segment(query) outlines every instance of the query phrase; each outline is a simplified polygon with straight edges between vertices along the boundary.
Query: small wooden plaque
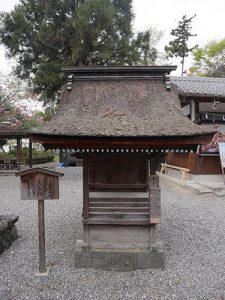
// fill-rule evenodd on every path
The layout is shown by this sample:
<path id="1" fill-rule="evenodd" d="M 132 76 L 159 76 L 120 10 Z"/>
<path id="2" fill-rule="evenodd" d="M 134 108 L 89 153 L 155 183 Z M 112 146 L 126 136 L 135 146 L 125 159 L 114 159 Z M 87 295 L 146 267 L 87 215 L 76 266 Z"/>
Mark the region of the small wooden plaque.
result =
<path id="1" fill-rule="evenodd" d="M 16 173 L 16 176 L 20 176 L 21 180 L 21 199 L 24 200 L 42 200 L 55 199 L 59 199 L 59 176 L 63 176 L 63 174 L 58 172 L 53 171 L 40 168 L 36 168 L 32 169 L 29 169 L 29 170 Z"/>

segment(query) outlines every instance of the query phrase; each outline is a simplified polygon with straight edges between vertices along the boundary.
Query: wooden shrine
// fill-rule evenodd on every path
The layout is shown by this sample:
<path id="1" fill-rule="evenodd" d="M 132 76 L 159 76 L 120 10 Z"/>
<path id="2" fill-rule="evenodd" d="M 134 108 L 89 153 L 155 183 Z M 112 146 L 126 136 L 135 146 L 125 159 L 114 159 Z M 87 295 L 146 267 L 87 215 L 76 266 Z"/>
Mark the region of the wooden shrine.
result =
<path id="1" fill-rule="evenodd" d="M 181 113 L 177 91 L 170 89 L 169 73 L 177 68 L 173 66 L 152 66 L 148 67 L 105 67 L 85 68 L 65 67 L 64 71 L 68 73 L 68 84 L 63 86 L 59 108 L 57 113 L 49 123 L 42 128 L 31 133 L 32 139 L 40 142 L 47 148 L 67 148 L 74 149 L 79 157 L 83 159 L 83 238 L 77 242 L 75 257 L 75 267 L 89 267 L 118 270 L 125 270 L 149 268 L 160 268 L 164 266 L 164 252 L 155 234 L 156 225 L 160 222 L 161 212 L 159 179 L 156 173 L 156 159 L 171 150 L 196 151 L 198 145 L 208 142 L 214 134 L 195 124 Z"/>

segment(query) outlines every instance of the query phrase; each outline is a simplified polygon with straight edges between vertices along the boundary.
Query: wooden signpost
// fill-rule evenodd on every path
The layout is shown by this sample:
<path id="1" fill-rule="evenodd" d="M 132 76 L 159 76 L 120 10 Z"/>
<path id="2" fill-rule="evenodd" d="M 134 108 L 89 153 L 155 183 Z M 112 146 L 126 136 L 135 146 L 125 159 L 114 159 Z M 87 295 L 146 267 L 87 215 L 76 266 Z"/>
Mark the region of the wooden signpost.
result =
<path id="1" fill-rule="evenodd" d="M 47 276 L 50 268 L 46 268 L 45 253 L 45 231 L 44 208 L 44 200 L 55 199 L 59 199 L 59 177 L 65 175 L 62 173 L 43 168 L 32 168 L 27 170 L 18 172 L 15 175 L 20 177 L 21 181 L 21 200 L 38 200 L 38 215 L 39 237 L 39 273 L 36 275 L 43 276 Z"/>
<path id="2" fill-rule="evenodd" d="M 224 172 L 225 164 L 225 143 L 219 143 L 219 150 L 221 165 L 222 171 L 224 182 L 225 184 L 225 176 Z"/>

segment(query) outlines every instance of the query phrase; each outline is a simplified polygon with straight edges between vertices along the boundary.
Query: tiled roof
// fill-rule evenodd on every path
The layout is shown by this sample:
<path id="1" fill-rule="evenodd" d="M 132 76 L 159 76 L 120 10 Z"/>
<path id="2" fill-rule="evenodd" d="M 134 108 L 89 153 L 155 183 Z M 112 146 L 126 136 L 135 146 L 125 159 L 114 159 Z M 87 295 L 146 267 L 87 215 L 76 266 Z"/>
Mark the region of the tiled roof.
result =
<path id="1" fill-rule="evenodd" d="M 225 78 L 193 77 L 179 77 L 171 76 L 171 82 L 176 85 L 180 94 L 190 96 L 199 96 L 218 97 L 225 97 Z"/>

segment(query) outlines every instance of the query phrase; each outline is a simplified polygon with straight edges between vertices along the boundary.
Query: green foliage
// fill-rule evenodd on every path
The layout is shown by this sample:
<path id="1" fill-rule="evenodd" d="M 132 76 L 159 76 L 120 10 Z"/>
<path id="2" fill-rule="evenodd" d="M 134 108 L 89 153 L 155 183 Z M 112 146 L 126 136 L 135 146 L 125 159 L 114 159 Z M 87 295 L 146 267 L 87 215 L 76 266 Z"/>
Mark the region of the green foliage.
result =
<path id="1" fill-rule="evenodd" d="M 42 152 L 44 151 L 38 151 L 35 149 L 33 149 L 32 152 L 32 164 L 39 164 L 54 161 L 54 153 L 50 151 Z M 21 162 L 22 160 L 25 164 L 29 164 L 29 150 L 27 147 L 23 147 L 21 150 Z M 11 150 L 6 154 L 5 152 L 4 157 L 4 159 L 8 158 L 11 159 L 16 158 L 16 150 Z M 1 155 L 0 157 L 1 159 Z"/>
<path id="2" fill-rule="evenodd" d="M 61 72 L 61 67 L 65 65 L 124 65 L 145 64 L 154 63 L 158 53 L 155 46 L 159 39 L 161 34 L 154 29 L 149 30 L 135 34 L 132 27 L 132 23 L 134 16 L 132 10 L 132 0 L 66 0 L 62 1 L 56 0 L 47 0 L 43 1 L 29 0 L 20 0 L 20 3 L 9 13 L 1 13 L 0 18 L 0 41 L 6 48 L 8 52 L 8 56 L 15 58 L 17 62 L 16 73 L 20 78 L 29 80 L 33 85 L 35 92 L 41 92 L 44 101 L 57 100 L 59 90 L 61 86 L 65 81 L 65 77 Z"/>
<path id="3" fill-rule="evenodd" d="M 219 77 L 225 77 L 225 39 L 223 39 L 219 41 L 212 41 L 206 44 L 204 47 L 200 48 L 200 47 L 196 49 L 193 53 L 194 63 L 190 69 L 189 70 L 190 75 L 198 76 Z"/>
<path id="4" fill-rule="evenodd" d="M 32 160 L 32 164 L 40 164 L 48 162 L 50 162 L 54 161 L 54 154 L 50 152 L 33 152 Z M 27 156 L 25 156 L 25 164 L 29 165 L 29 157 Z"/>
<path id="5" fill-rule="evenodd" d="M 171 35 L 175 37 L 174 40 L 170 41 L 168 46 L 165 47 L 165 50 L 169 58 L 170 57 L 179 57 L 181 58 L 182 70 L 182 75 L 183 77 L 184 67 L 184 63 L 185 59 L 189 54 L 191 52 L 198 46 L 196 44 L 193 48 L 188 46 L 188 41 L 190 37 L 196 36 L 196 34 L 192 34 L 191 31 L 192 27 L 191 24 L 193 19 L 196 15 L 193 16 L 189 18 L 185 15 L 182 18 L 182 20 L 178 22 L 178 24 L 177 28 L 173 29 L 172 28 Z"/>

